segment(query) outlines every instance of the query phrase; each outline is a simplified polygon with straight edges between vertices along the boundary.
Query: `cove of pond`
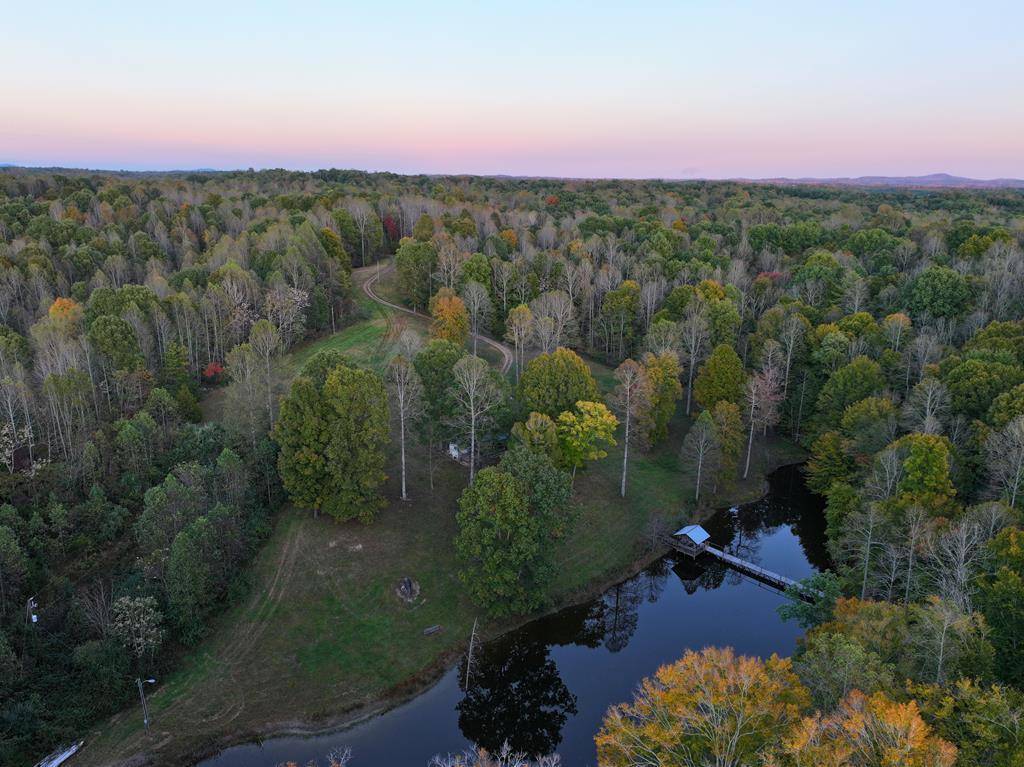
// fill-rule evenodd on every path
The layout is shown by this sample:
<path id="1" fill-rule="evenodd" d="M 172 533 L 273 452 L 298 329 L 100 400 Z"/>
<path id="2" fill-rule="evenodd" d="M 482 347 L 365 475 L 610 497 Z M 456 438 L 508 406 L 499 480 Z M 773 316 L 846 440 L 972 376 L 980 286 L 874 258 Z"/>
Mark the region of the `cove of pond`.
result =
<path id="1" fill-rule="evenodd" d="M 706 556 L 695 562 L 682 555 L 667 555 L 636 575 L 612 587 L 592 601 L 541 618 L 475 649 L 468 685 L 464 660 L 426 691 L 405 704 L 351 728 L 317 736 L 288 736 L 232 747 L 201 763 L 202 767 L 269 767 L 286 762 L 324 761 L 330 750 L 351 747 L 354 767 L 425 767 L 434 754 L 464 751 L 473 742 L 493 751 L 506 741 L 516 750 L 532 754 L 558 753 L 566 767 L 582 767 L 596 764 L 594 738 L 609 705 L 629 700 L 639 681 L 691 649 L 730 645 L 737 653 L 766 657 L 772 654 L 791 655 L 801 631 L 796 624 L 783 622 L 776 612 L 785 598 L 768 587 L 747 578 Z M 757 502 L 717 512 L 703 523 L 717 545 L 738 556 L 798 580 L 828 567 L 822 499 L 806 490 L 800 466 L 783 467 L 769 477 L 769 492 Z"/>

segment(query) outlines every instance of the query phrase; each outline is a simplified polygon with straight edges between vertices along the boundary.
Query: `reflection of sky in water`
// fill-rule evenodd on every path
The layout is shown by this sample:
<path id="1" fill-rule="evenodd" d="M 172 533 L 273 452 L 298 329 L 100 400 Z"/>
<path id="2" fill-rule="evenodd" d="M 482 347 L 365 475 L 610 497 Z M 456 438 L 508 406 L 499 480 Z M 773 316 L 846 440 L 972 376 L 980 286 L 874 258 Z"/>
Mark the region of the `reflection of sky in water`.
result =
<path id="1" fill-rule="evenodd" d="M 464 698 L 460 685 L 461 666 L 446 673 L 438 684 L 408 704 L 344 732 L 309 738 L 278 738 L 264 744 L 236 747 L 203 764 L 219 767 L 266 765 L 321 758 L 339 744 L 352 747 L 355 767 L 424 767 L 432 754 L 463 749 L 468 737 L 492 747 L 506 737 L 525 751 L 555 747 L 568 767 L 595 764 L 593 737 L 609 704 L 628 700 L 640 679 L 689 650 L 711 645 L 732 646 L 739 654 L 791 654 L 800 632 L 798 626 L 781 622 L 776 612 L 784 597 L 713 563 L 701 568 L 690 562 L 665 559 L 587 605 L 566 609 L 481 648 L 474 670 L 472 693 Z M 773 477 L 771 496 L 733 512 L 720 512 L 706 524 L 716 543 L 765 567 L 797 579 L 815 572 L 807 557 L 824 566 L 820 503 L 806 494 L 794 470 L 783 470 Z"/>

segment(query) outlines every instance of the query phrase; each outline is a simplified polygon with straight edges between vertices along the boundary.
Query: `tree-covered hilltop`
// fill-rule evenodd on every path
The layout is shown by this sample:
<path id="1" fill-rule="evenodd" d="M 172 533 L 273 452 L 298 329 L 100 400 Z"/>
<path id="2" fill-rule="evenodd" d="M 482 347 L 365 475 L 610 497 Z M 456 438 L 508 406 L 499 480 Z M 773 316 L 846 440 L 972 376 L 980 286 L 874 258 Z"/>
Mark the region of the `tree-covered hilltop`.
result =
<path id="1" fill-rule="evenodd" d="M 938 765 L 959 747 L 961 764 L 995 765 L 1020 756 L 1016 730 L 981 727 L 986 712 L 1022 716 L 1020 512 L 1024 499 L 1024 192 L 1009 190 L 882 190 L 730 183 L 413 176 L 352 171 L 132 174 L 4 169 L 0 173 L 0 628 L 0 761 L 25 760 L 129 702 L 136 675 L 166 671 L 210 631 L 211 620 L 245 591 L 247 569 L 283 503 L 371 525 L 386 501 L 429 496 L 438 462 L 464 463 L 466 490 L 451 514 L 457 527 L 446 562 L 459 589 L 491 615 L 523 614 L 548 603 L 557 572 L 552 548 L 576 530 L 576 495 L 595 465 L 615 449 L 615 497 L 640 495 L 630 478 L 637 457 L 679 438 L 678 482 L 696 506 L 725 496 L 775 435 L 801 443 L 809 451 L 808 482 L 826 498 L 835 572 L 828 602 L 798 616 L 810 631 L 791 667 L 773 663 L 767 676 L 727 654 L 685 659 L 672 675 L 684 698 L 708 665 L 754 674 L 785 718 L 832 758 L 850 744 L 831 737 L 855 716 L 885 730 L 895 721 L 922 728 L 913 748 Z M 386 328 L 373 350 L 352 345 L 299 359 L 307 341 L 330 342 L 369 323 L 370 275 L 388 300 L 422 315 Z M 616 762 L 630 714 L 606 722 L 601 748 L 610 765 Z M 766 738 L 749 746 L 785 764 L 806 764 L 807 755 Z M 401 492 L 385 497 L 391 455 L 400 456 Z"/>

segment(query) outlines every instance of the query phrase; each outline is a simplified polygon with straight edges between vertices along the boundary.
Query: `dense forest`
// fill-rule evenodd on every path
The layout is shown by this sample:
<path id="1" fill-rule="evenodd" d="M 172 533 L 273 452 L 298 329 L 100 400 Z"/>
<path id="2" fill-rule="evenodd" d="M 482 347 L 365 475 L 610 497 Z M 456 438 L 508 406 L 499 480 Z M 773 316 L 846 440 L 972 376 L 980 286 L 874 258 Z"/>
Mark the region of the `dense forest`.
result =
<path id="1" fill-rule="evenodd" d="M 813 578 L 811 604 L 795 598 L 786 613 L 808 630 L 793 659 L 740 659 L 724 648 L 689 654 L 642 685 L 634 701 L 611 710 L 597 739 L 601 764 L 844 765 L 1024 765 L 1024 355 L 1024 192 L 1009 190 L 883 190 L 728 183 L 402 176 L 351 171 L 133 174 L 1 169 L 0 215 L 0 762 L 20 764 L 131 703 L 136 677 L 165 672 L 209 633 L 210 622 L 248 590 L 247 570 L 284 504 L 370 525 L 383 505 L 386 456 L 401 453 L 401 498 L 406 498 L 406 454 L 465 463 L 468 477 L 456 508 L 455 565 L 467 594 L 491 616 L 525 615 L 548 603 L 552 543 L 573 531 L 579 479 L 616 444 L 622 445 L 620 495 L 630 497 L 630 458 L 664 442 L 679 411 L 689 417 L 678 466 L 697 508 L 748 475 L 756 446 L 782 437 L 806 448 L 808 484 L 827 499 L 828 537 L 835 570 Z M 338 351 L 320 352 L 291 379 L 281 362 L 291 352 L 361 320 L 353 270 L 393 268 L 398 300 L 430 317 L 429 338 L 402 332 L 379 365 Z M 480 337 L 506 342 L 510 369 L 485 359 Z M 212 419 L 204 404 L 215 395 L 223 404 Z M 593 361 L 610 370 L 607 382 L 596 380 Z"/>

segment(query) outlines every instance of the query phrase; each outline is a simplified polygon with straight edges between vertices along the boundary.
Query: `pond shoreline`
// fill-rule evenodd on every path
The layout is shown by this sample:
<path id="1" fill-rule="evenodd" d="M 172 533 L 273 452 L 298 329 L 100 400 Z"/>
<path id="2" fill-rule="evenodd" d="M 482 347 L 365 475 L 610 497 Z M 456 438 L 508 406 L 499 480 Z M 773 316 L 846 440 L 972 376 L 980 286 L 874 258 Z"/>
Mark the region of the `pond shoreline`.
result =
<path id="1" fill-rule="evenodd" d="M 389 712 L 421 696 L 436 686 L 465 653 L 465 644 L 441 653 L 435 660 L 375 700 L 338 712 L 335 716 L 315 721 L 281 721 L 255 729 L 238 731 L 188 755 L 186 763 L 194 765 L 215 757 L 230 748 L 282 737 L 313 737 L 343 732 Z M 485 642 L 496 640 L 533 622 L 592 600 L 612 587 L 633 577 L 670 552 L 666 545 L 647 548 L 626 566 L 592 581 L 583 587 L 564 594 L 543 609 L 515 619 L 496 624 L 481 639 Z M 805 460 L 781 459 L 771 463 L 761 479 L 757 491 L 723 501 L 721 506 L 703 508 L 691 514 L 689 521 L 702 521 L 720 509 L 757 502 L 769 493 L 768 477 L 784 467 L 799 465 Z M 134 767 L 150 764 L 144 755 L 138 755 L 143 760 L 126 762 Z M 633 545 L 644 545 L 639 539 Z"/>

